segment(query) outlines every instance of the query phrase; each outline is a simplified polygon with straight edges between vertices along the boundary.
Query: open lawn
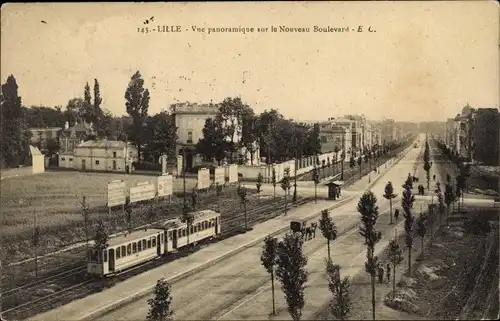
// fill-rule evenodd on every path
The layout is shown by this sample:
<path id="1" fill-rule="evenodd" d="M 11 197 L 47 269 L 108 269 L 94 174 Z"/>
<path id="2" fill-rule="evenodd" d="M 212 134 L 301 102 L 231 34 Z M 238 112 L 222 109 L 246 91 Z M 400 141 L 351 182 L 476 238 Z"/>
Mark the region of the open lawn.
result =
<path id="1" fill-rule="evenodd" d="M 80 213 L 82 196 L 86 196 L 88 204 L 92 211 L 105 212 L 107 193 L 107 182 L 114 180 L 124 180 L 130 186 L 147 181 L 154 182 L 157 178 L 146 175 L 133 175 L 109 173 L 90 173 L 71 171 L 49 171 L 39 175 L 8 178 L 2 181 L 0 192 L 0 201 L 2 205 L 0 216 L 0 234 L 4 235 L 7 233 L 12 234 L 30 228 L 33 224 L 33 218 L 36 213 L 37 223 L 42 227 L 79 221 L 83 219 Z M 179 192 L 183 190 L 182 179 L 174 179 L 174 192 Z M 196 179 L 186 179 L 186 187 L 189 192 L 196 185 Z"/>

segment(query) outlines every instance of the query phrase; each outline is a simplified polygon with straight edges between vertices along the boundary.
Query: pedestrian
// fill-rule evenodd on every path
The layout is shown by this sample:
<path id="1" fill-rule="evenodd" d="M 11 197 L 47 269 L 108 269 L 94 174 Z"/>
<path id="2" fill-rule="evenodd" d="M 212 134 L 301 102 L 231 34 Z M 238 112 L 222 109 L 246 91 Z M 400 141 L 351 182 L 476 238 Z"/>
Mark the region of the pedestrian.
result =
<path id="1" fill-rule="evenodd" d="M 391 267 L 390 262 L 387 262 L 386 268 L 387 282 L 388 283 L 390 283 L 391 273 Z"/>
<path id="2" fill-rule="evenodd" d="M 398 220 L 399 214 L 399 209 L 396 209 L 394 215 L 395 219 Z"/>
<path id="3" fill-rule="evenodd" d="M 382 265 L 383 264 L 379 264 L 378 271 L 378 280 L 381 285 L 383 282 L 384 273 L 384 269 Z"/>
<path id="4" fill-rule="evenodd" d="M 435 173 L 433 176 L 433 181 L 435 181 L 436 177 Z"/>

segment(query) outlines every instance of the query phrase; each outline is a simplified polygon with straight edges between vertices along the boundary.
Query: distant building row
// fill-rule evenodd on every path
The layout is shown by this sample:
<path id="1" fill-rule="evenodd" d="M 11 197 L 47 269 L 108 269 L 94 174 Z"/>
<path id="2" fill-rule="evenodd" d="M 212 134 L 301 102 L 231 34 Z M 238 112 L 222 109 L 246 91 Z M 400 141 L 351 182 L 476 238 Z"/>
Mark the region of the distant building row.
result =
<path id="1" fill-rule="evenodd" d="M 500 116 L 498 108 L 483 108 L 475 109 L 467 104 L 458 115 L 453 118 L 447 119 L 444 131 L 444 139 L 445 143 L 450 150 L 457 155 L 467 160 L 488 165 L 498 165 L 499 161 L 499 124 Z"/>

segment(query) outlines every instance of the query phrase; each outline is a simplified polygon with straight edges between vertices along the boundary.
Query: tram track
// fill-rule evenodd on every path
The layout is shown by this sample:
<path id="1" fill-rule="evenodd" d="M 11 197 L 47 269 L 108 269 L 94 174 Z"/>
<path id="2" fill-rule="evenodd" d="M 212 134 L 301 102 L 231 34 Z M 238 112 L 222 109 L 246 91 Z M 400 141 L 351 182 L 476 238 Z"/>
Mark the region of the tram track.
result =
<path id="1" fill-rule="evenodd" d="M 194 246 L 189 246 L 185 249 L 176 253 L 170 253 L 166 256 L 158 258 L 127 270 L 113 278 L 96 280 L 88 277 L 86 273 L 86 265 L 82 259 L 82 266 L 60 272 L 47 278 L 5 291 L 1 295 L 3 303 L 3 316 L 9 320 L 13 319 L 17 320 L 26 318 L 38 313 L 46 311 L 104 289 L 124 280 L 192 253 L 208 245 L 233 236 L 241 232 L 245 213 L 239 209 L 231 213 L 227 213 L 221 224 L 222 231 L 220 236 L 211 241 L 201 242 Z M 249 227 L 282 214 L 285 206 L 284 202 L 279 201 L 274 204 L 267 204 L 253 209 L 247 212 L 247 223 Z M 289 209 L 311 202 L 314 198 L 308 197 L 292 202 L 288 202 L 287 207 Z"/>

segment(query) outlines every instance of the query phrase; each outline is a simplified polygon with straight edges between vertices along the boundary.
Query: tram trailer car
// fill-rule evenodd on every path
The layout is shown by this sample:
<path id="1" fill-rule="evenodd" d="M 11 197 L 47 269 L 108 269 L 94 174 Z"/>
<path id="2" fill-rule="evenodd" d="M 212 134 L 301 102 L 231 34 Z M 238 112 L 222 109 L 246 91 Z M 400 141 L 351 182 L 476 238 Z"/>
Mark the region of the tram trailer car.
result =
<path id="1" fill-rule="evenodd" d="M 211 210 L 205 210 L 194 213 L 194 220 L 190 228 L 189 244 L 187 238 L 187 224 L 182 222 L 178 218 L 165 221 L 160 224 L 148 229 L 138 230 L 118 236 L 110 238 L 107 248 L 101 251 L 94 248 L 89 250 L 88 254 L 87 273 L 94 276 L 109 276 L 152 260 L 169 253 L 181 250 L 185 246 L 216 237 L 221 233 L 221 214 Z"/>

